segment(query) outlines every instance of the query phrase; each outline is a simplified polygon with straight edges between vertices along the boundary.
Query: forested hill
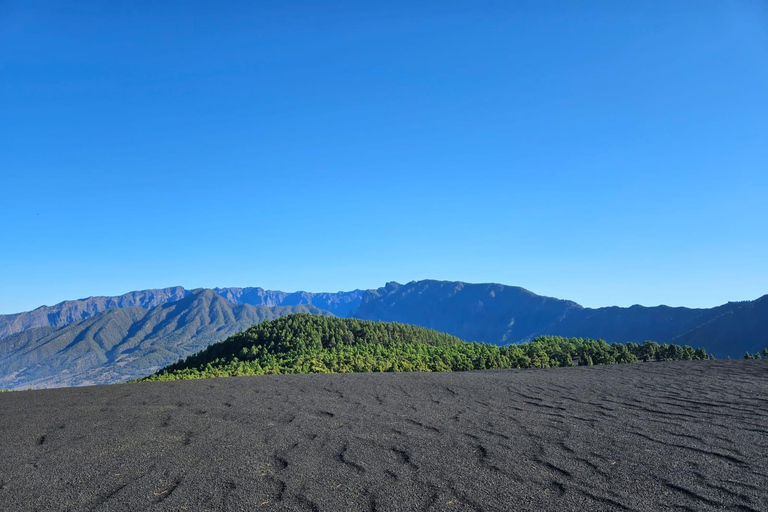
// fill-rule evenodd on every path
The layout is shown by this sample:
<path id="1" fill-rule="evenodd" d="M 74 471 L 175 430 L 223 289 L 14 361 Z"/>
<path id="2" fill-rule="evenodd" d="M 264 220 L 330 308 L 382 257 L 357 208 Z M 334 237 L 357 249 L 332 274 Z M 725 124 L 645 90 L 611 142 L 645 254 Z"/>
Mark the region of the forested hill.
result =
<path id="1" fill-rule="evenodd" d="M 529 343 L 504 347 L 490 344 L 464 342 L 458 338 L 429 329 L 410 325 L 300 314 L 293 314 L 274 320 L 261 323 L 167 367 L 145 380 L 168 380 L 228 376 L 295 373 L 414 371 L 452 371 L 503 368 L 544 368 L 588 364 L 632 363 L 641 360 L 695 360 L 708 358 L 705 350 L 650 342 L 642 344 L 611 344 L 601 341 L 547 336 L 538 338 Z"/>
<path id="2" fill-rule="evenodd" d="M 403 345 L 445 346 L 464 344 L 462 340 L 451 335 L 420 327 L 405 324 L 364 321 L 347 318 L 324 317 L 305 314 L 294 314 L 275 320 L 255 325 L 250 328 L 164 369 L 169 372 L 194 368 L 204 368 L 211 364 L 220 365 L 225 362 L 254 361 L 268 372 L 274 369 L 273 361 L 285 356 L 297 356 L 312 366 L 312 356 L 328 351 L 340 353 L 349 348 L 374 347 L 382 348 Z"/>

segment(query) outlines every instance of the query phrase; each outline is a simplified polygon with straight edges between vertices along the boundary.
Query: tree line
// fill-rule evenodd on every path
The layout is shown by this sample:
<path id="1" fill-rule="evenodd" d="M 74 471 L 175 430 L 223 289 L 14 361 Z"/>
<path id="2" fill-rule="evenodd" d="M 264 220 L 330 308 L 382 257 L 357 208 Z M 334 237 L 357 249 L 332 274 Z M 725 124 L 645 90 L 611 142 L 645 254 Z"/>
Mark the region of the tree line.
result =
<path id="1" fill-rule="evenodd" d="M 747 351 L 744 356 L 744 359 L 748 360 L 755 359 L 768 359 L 768 348 L 764 348 L 761 352 L 755 352 L 755 354 L 751 354 Z"/>

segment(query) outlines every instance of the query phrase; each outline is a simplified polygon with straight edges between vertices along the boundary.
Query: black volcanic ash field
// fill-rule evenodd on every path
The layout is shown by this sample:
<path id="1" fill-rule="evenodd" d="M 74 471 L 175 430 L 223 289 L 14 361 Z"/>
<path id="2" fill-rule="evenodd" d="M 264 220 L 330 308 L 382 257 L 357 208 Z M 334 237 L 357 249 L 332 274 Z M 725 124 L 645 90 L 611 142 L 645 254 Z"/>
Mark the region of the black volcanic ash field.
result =
<path id="1" fill-rule="evenodd" d="M 163 383 L 147 383 L 0 394 L 0 510 L 109 510 L 323 510 L 662 510 L 768 510 L 768 363 L 764 361 L 711 361 L 620 365 L 539 370 L 505 370 L 439 374 L 420 373 L 266 376 Z"/>

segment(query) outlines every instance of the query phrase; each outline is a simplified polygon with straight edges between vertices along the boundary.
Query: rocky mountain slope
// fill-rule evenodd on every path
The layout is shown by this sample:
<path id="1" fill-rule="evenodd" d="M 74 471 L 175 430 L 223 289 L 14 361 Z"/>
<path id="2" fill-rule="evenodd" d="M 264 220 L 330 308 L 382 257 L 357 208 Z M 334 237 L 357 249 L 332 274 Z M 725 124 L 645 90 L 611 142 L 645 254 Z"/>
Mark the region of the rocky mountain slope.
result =
<path id="1" fill-rule="evenodd" d="M 0 342 L 0 388 L 48 387 L 119 382 L 146 375 L 259 322 L 298 312 L 330 315 L 310 305 L 268 307 L 232 304 L 211 290 L 192 290 L 184 298 L 149 309 L 134 307 L 109 309 L 84 320 L 60 327 L 45 327 L 27 330 L 10 336 Z"/>
<path id="2" fill-rule="evenodd" d="M 61 302 L 52 306 L 42 306 L 31 311 L 13 314 L 0 315 L 0 339 L 13 334 L 40 327 L 58 327 L 89 318 L 109 309 L 136 307 L 147 309 L 167 303 L 177 301 L 189 295 L 191 291 L 179 286 L 167 288 L 133 291 L 120 296 L 99 296 Z M 313 306 L 332 313 L 337 316 L 349 316 L 356 311 L 365 292 L 361 290 L 333 293 L 287 292 L 251 287 L 242 288 L 228 287 L 213 290 L 232 304 L 247 304 L 257 306 L 297 306 L 302 305 Z"/>
<path id="3" fill-rule="evenodd" d="M 0 315 L 0 338 L 31 329 L 42 327 L 53 327 L 65 325 L 92 317 L 97 314 L 108 309 L 136 307 L 147 309 L 152 307 L 184 298 L 188 292 L 182 286 L 167 288 L 136 291 L 113 297 L 103 296 L 91 297 L 84 299 L 64 301 L 53 306 L 42 306 L 31 311 L 5 315 Z"/>

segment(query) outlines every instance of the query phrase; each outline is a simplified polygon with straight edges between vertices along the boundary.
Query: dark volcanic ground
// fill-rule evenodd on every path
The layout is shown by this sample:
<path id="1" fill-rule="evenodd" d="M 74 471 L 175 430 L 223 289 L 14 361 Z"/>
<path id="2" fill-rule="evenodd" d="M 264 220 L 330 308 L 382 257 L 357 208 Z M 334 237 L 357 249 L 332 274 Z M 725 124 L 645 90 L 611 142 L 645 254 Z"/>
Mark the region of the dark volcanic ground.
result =
<path id="1" fill-rule="evenodd" d="M 0 394 L 0 511 L 40 510 L 324 510 L 612 510 L 705 509 L 768 510 L 768 361 L 717 361 L 441 374 L 373 374 L 252 377 L 166 383 L 148 383 Z"/>

